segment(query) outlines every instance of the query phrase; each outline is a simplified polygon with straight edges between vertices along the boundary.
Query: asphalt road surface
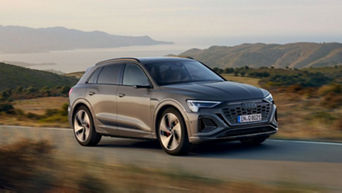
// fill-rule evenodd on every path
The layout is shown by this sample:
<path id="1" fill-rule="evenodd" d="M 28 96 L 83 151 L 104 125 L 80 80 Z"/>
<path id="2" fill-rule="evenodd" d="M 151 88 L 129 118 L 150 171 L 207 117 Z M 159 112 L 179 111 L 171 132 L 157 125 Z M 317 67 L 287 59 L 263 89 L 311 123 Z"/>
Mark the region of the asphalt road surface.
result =
<path id="1" fill-rule="evenodd" d="M 213 144 L 203 144 L 194 148 L 190 154 L 186 156 L 172 156 L 165 154 L 156 141 L 104 137 L 98 146 L 94 147 L 82 147 L 75 140 L 71 129 L 45 128 L 38 128 L 14 126 L 0 126 L 0 145 L 10 143 L 16 141 L 21 138 L 44 139 L 51 140 L 53 144 L 57 146 L 57 155 L 70 158 L 95 160 L 107 163 L 118 162 L 132 164 L 143 167 L 151 167 L 172 170 L 183 170 L 204 176 L 225 179 L 250 181 L 263 183 L 278 182 L 293 182 L 310 186 L 314 186 L 326 188 L 334 192 L 342 192 L 342 143 L 331 143 L 306 141 L 278 140 L 272 139 L 268 140 L 262 145 L 255 147 L 246 147 L 236 142 Z"/>

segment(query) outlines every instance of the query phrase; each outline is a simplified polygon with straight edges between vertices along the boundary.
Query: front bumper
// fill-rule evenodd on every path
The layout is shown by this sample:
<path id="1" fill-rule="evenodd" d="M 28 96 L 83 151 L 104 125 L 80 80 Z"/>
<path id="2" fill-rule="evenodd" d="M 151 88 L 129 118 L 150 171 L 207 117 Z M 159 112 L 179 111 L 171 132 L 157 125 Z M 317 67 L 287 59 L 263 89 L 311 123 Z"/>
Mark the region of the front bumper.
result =
<path id="1" fill-rule="evenodd" d="M 255 100 L 253 101 L 242 101 L 230 103 L 225 103 L 218 106 L 212 109 L 202 109 L 197 113 L 188 113 L 188 127 L 189 141 L 192 143 L 197 143 L 206 141 L 219 140 L 238 140 L 242 138 L 257 136 L 268 136 L 276 133 L 278 129 L 277 112 L 276 105 L 267 101 L 259 100 Z M 232 121 L 231 117 L 225 112 L 228 107 L 234 106 L 247 103 L 262 103 L 268 105 L 268 110 L 264 117 L 262 121 L 247 123 L 236 123 Z M 251 110 L 247 112 L 252 112 L 255 110 L 251 109 Z"/>

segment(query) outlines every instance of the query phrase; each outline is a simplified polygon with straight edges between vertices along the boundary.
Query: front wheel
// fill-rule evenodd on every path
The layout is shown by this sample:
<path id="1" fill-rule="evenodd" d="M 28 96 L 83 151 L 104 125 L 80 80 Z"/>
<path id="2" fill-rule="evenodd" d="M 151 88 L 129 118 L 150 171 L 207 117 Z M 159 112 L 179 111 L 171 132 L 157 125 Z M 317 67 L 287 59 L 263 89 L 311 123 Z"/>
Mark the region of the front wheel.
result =
<path id="1" fill-rule="evenodd" d="M 263 136 L 261 137 L 253 137 L 241 139 L 240 141 L 243 145 L 254 146 L 259 145 L 265 141 L 269 136 Z"/>
<path id="2" fill-rule="evenodd" d="M 101 139 L 101 135 L 96 132 L 95 129 L 93 120 L 90 112 L 86 107 L 82 106 L 81 107 L 77 109 L 73 118 L 73 126 L 74 134 L 76 139 L 81 145 L 86 146 L 90 146 L 97 145 Z"/>
<path id="3" fill-rule="evenodd" d="M 157 133 L 159 141 L 164 151 L 172 155 L 177 155 L 184 154 L 188 153 L 189 145 L 188 137 L 186 129 L 185 123 L 181 115 L 176 109 L 172 108 L 167 108 L 163 113 L 159 121 Z"/>

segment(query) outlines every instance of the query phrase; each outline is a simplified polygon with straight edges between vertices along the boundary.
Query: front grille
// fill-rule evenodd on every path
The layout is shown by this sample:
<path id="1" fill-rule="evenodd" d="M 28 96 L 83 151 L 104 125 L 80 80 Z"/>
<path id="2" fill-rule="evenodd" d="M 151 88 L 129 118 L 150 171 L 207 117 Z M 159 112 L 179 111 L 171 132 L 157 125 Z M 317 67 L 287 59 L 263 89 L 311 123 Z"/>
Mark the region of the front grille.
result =
<path id="1" fill-rule="evenodd" d="M 227 107 L 222 109 L 225 117 L 229 122 L 231 124 L 241 124 L 239 123 L 238 122 L 238 116 L 243 115 L 257 114 L 261 114 L 262 116 L 262 121 L 264 121 L 268 120 L 269 116 L 270 116 L 272 104 L 271 104 L 267 102 L 259 101 L 261 102 L 250 102 L 235 104 L 231 104 Z"/>

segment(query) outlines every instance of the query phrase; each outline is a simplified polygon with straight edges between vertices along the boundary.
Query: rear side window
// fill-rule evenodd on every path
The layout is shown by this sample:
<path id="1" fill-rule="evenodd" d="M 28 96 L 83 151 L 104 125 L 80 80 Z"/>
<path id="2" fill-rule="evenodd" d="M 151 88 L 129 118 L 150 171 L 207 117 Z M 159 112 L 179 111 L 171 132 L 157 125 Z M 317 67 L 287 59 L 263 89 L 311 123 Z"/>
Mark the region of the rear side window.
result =
<path id="1" fill-rule="evenodd" d="M 122 67 L 122 64 L 110 64 L 112 65 L 104 66 L 99 75 L 98 80 L 98 84 L 119 84 L 120 76 L 119 78 Z"/>
<path id="2" fill-rule="evenodd" d="M 126 64 L 123 77 L 123 85 L 135 86 L 137 85 L 144 86 L 148 86 L 149 84 L 148 78 L 146 76 L 142 69 L 135 64 Z"/>
<path id="3" fill-rule="evenodd" d="M 95 70 L 90 77 L 91 78 L 89 78 L 87 83 L 92 84 L 96 84 L 97 82 L 98 76 L 102 68 L 99 68 Z"/>

